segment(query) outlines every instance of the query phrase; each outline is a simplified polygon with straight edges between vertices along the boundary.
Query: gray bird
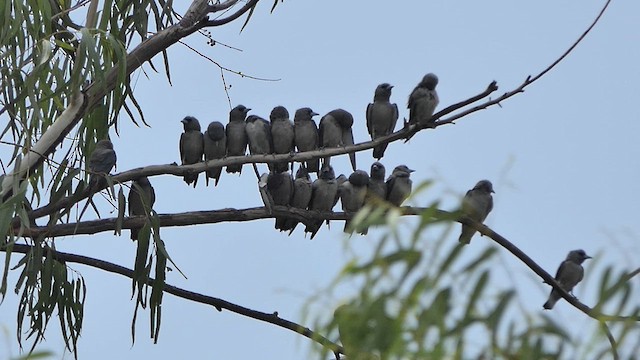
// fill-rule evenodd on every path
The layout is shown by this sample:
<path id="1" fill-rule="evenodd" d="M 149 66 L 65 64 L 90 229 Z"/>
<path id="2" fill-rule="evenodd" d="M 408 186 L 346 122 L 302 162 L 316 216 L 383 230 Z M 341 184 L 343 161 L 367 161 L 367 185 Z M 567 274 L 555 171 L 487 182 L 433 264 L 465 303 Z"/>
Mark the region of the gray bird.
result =
<path id="1" fill-rule="evenodd" d="M 395 167 L 392 173 L 386 181 L 386 200 L 392 204 L 399 207 L 410 195 L 412 188 L 412 181 L 410 178 L 410 174 L 416 170 L 409 169 L 406 165 L 400 165 Z"/>
<path id="2" fill-rule="evenodd" d="M 368 104 L 366 113 L 367 127 L 372 140 L 391 134 L 394 130 L 398 119 L 398 109 L 397 104 L 390 104 L 391 89 L 394 87 L 386 82 L 377 86 L 374 95 L 373 103 Z M 373 148 L 373 157 L 380 160 L 383 156 L 388 144 L 384 143 Z"/>
<path id="3" fill-rule="evenodd" d="M 204 134 L 204 157 L 206 161 L 225 158 L 226 154 L 226 137 L 224 125 L 218 121 L 214 121 L 209 124 L 207 129 Z M 208 186 L 209 178 L 215 179 L 215 186 L 217 186 L 221 175 L 222 167 L 215 167 L 207 170 L 206 175 L 206 181 Z"/>
<path id="4" fill-rule="evenodd" d="M 203 136 L 199 122 L 195 117 L 187 116 L 181 121 L 184 126 L 184 133 L 181 135 L 179 144 L 181 160 L 182 165 L 188 165 L 198 163 L 202 161 L 204 148 Z M 188 174 L 184 175 L 184 181 L 188 184 L 193 183 L 194 188 L 196 186 L 199 173 L 197 174 Z"/>
<path id="5" fill-rule="evenodd" d="M 341 109 L 335 109 L 326 114 L 320 121 L 319 130 L 319 143 L 321 148 L 343 147 L 355 144 L 352 130 L 352 126 L 354 121 L 352 114 L 345 110 Z M 349 156 L 353 171 L 356 171 L 356 157 L 355 152 L 350 152 Z M 330 162 L 330 157 L 324 157 L 324 163 L 329 164 Z"/>
<path id="6" fill-rule="evenodd" d="M 368 185 L 367 200 L 372 203 L 378 202 L 381 200 L 386 200 L 386 195 L 387 189 L 385 181 L 385 168 L 383 164 L 379 162 L 374 162 L 371 167 L 370 174 L 370 180 Z"/>
<path id="7" fill-rule="evenodd" d="M 270 115 L 271 127 L 271 131 L 273 142 L 273 152 L 276 154 L 290 154 L 294 152 L 295 148 L 294 137 L 294 126 L 289 117 L 288 111 L 282 106 L 276 106 L 272 111 Z M 289 169 L 289 163 L 285 161 L 272 164 L 274 169 L 274 170 L 279 172 L 288 171 Z"/>
<path id="8" fill-rule="evenodd" d="M 266 120 L 256 115 L 251 115 L 247 117 L 245 126 L 248 142 L 249 150 L 251 155 L 268 154 L 273 154 L 273 148 L 270 123 Z M 270 171 L 274 167 L 270 164 L 269 164 Z"/>
<path id="9" fill-rule="evenodd" d="M 104 175 L 108 175 L 115 165 L 117 158 L 112 142 L 106 138 L 97 142 L 93 151 L 88 160 L 88 168 L 90 172 L 90 181 L 89 179 L 90 186 L 94 186 L 101 182 L 100 179 L 104 180 Z"/>
<path id="10" fill-rule="evenodd" d="M 482 223 L 493 208 L 493 199 L 491 194 L 494 193 L 492 183 L 488 180 L 481 180 L 472 189 L 467 192 L 462 202 L 462 212 L 465 216 Z M 458 241 L 464 244 L 469 244 L 476 230 L 469 226 L 462 223 L 462 231 Z"/>
<path id="11" fill-rule="evenodd" d="M 111 141 L 107 139 L 104 139 L 97 142 L 93 151 L 89 157 L 87 163 L 88 170 L 90 174 L 89 179 L 89 194 L 88 199 L 78 218 L 81 219 L 88 206 L 92 203 L 92 198 L 98 188 L 106 187 L 106 180 L 105 175 L 108 175 L 115 165 L 116 163 L 117 157 Z"/>
<path id="12" fill-rule="evenodd" d="M 294 188 L 293 179 L 288 171 L 280 172 L 271 171 L 268 176 L 267 181 L 267 189 L 270 195 L 274 205 L 289 206 L 293 195 Z M 286 230 L 286 223 L 288 219 L 287 217 L 276 217 L 275 222 L 275 229 L 283 231 Z"/>
<path id="13" fill-rule="evenodd" d="M 419 84 L 414 89 L 411 93 L 408 100 L 409 118 L 409 124 L 420 124 L 422 125 L 434 122 L 436 120 L 431 118 L 439 102 L 439 100 L 436 89 L 435 89 L 438 83 L 438 79 L 436 75 L 431 73 L 425 75 Z"/>
<path id="14" fill-rule="evenodd" d="M 347 181 L 340 185 L 339 192 L 343 212 L 354 214 L 359 211 L 364 204 L 367 193 L 367 187 L 370 181 L 369 176 L 364 170 L 355 170 L 349 177 Z M 350 226 L 350 220 L 346 219 L 343 230 L 346 233 Z"/>
<path id="15" fill-rule="evenodd" d="M 306 209 L 309 205 L 312 194 L 312 183 L 310 177 L 306 168 L 301 164 L 297 172 L 293 185 L 294 190 L 292 198 L 289 206 L 300 209 Z M 289 218 L 285 223 L 283 231 L 288 230 L 291 234 L 299 222 L 294 219 Z"/>
<path id="16" fill-rule="evenodd" d="M 226 127 L 227 156 L 244 156 L 246 152 L 247 142 L 248 142 L 245 127 L 245 121 L 247 114 L 251 109 L 242 105 L 238 105 L 230 111 L 229 118 L 229 122 Z M 227 166 L 226 171 L 228 173 L 241 173 L 242 169 L 242 164 L 237 165 L 231 165 Z"/>
<path id="17" fill-rule="evenodd" d="M 317 150 L 319 146 L 319 139 L 318 128 L 313 118 L 313 116 L 319 115 L 311 109 L 306 107 L 296 110 L 294 117 L 294 141 L 298 152 L 303 152 Z M 312 172 L 319 173 L 320 169 L 319 164 L 319 159 L 315 159 L 306 162 L 305 166 L 308 172 Z"/>
<path id="18" fill-rule="evenodd" d="M 150 213 L 155 202 L 155 192 L 147 177 L 142 177 L 133 181 L 128 197 L 128 208 L 129 216 L 146 216 Z M 138 234 L 140 229 L 131 229 L 131 240 L 138 240 Z"/>
<path id="19" fill-rule="evenodd" d="M 569 252 L 566 258 L 559 267 L 556 274 L 555 279 L 564 290 L 571 293 L 573 288 L 583 279 L 584 271 L 583 267 L 581 265 L 584 261 L 592 257 L 587 255 L 584 250 L 578 249 L 580 250 L 574 250 Z M 549 310 L 553 308 L 555 304 L 561 297 L 560 293 L 554 288 L 553 288 L 548 299 L 543 306 L 543 308 Z"/>
<path id="20" fill-rule="evenodd" d="M 318 179 L 313 182 L 312 187 L 312 195 L 309 206 L 309 210 L 314 210 L 322 212 L 331 211 L 337 202 L 338 186 L 333 168 L 330 165 L 326 164 L 321 168 Z M 306 226 L 305 232 L 311 233 L 311 240 L 314 237 L 322 224 L 322 220 L 315 220 Z"/>

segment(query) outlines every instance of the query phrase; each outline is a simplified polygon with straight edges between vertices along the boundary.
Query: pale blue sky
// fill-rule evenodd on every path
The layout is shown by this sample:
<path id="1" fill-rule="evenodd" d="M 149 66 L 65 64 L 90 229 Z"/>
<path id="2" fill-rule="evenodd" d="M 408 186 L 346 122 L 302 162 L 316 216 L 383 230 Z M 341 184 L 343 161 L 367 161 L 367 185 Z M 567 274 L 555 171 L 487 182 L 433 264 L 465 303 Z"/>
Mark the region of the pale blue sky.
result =
<path id="1" fill-rule="evenodd" d="M 596 28 L 558 67 L 520 94 L 497 106 L 432 131 L 421 132 L 408 143 L 391 143 L 383 160 L 388 172 L 401 162 L 416 170 L 413 184 L 434 179 L 435 186 L 411 202 L 421 207 L 441 198 L 443 209 L 454 209 L 463 193 L 484 177 L 494 182 L 495 207 L 485 223 L 517 245 L 552 274 L 569 250 L 580 248 L 599 257 L 599 265 L 616 263 L 620 271 L 638 267 L 640 196 L 638 82 L 640 78 L 640 2 L 615 0 Z M 410 91 L 427 71 L 439 75 L 440 109 L 482 91 L 494 79 L 501 88 L 494 97 L 518 86 L 526 77 L 542 70 L 568 48 L 597 15 L 604 1 L 546 1 L 531 3 L 504 1 L 413 1 L 409 2 L 285 1 L 270 15 L 271 1 L 262 0 L 245 30 L 239 34 L 242 21 L 211 30 L 214 39 L 243 50 L 207 46 L 204 37 L 195 34 L 185 41 L 225 66 L 258 77 L 280 79 L 276 82 L 257 81 L 226 73 L 232 105 L 243 104 L 253 109 L 251 113 L 266 117 L 275 105 L 285 105 L 291 112 L 308 105 L 321 115 L 339 106 L 354 113 L 356 142 L 368 140 L 363 114 L 377 84 L 387 82 L 395 85 L 391 100 L 398 103 L 401 116 L 407 116 L 406 100 Z M 163 229 L 162 234 L 171 256 L 190 279 L 184 280 L 176 271 L 168 274 L 169 283 L 265 312 L 278 311 L 282 317 L 298 322 L 306 298 L 329 283 L 344 263 L 341 225 L 322 229 L 313 241 L 303 238 L 300 228 L 290 237 L 273 229 L 273 219 L 250 222 Z M 79 345 L 79 357 L 92 359 L 181 358 L 252 359 L 256 358 L 305 359 L 309 341 L 285 329 L 165 295 L 160 342 L 154 346 L 148 338 L 148 313 L 139 314 L 136 344 L 131 348 L 130 323 L 133 310 L 128 279 L 73 264 L 69 265 L 83 274 L 88 286 L 84 330 Z M 111 133 L 118 156 L 118 172 L 141 166 L 179 161 L 178 143 L 184 115 L 195 115 L 204 126 L 213 119 L 227 123 L 229 108 L 218 68 L 178 43 L 169 50 L 173 86 L 145 65 L 149 79 L 140 71 L 133 76 L 136 94 L 151 128 L 137 128 L 123 115 L 119 138 Z M 165 176 L 151 178 L 157 194 L 156 211 L 162 213 L 261 206 L 254 174 L 247 166 L 241 177 L 224 174 L 217 188 L 205 188 L 202 176 L 197 190 L 189 187 L 179 177 Z M 104 233 L 92 237 L 82 236 L 57 239 L 57 249 L 102 258 L 131 268 L 136 247 L 127 237 Z M 548 291 L 524 266 L 502 250 L 503 266 L 511 271 L 522 296 L 520 301 L 528 311 L 540 311 Z M 15 356 L 15 316 L 17 297 L 10 292 L 0 308 L 0 342 Z M 578 326 L 593 326 L 593 322 L 562 301 L 552 313 L 561 321 L 570 321 Z M 587 305 L 595 303 L 597 277 L 578 286 L 576 293 Z M 38 348 L 63 353 L 57 327 L 53 321 L 46 343 Z M 470 254 L 482 250 L 489 239 L 476 237 L 467 250 Z M 373 159 L 370 151 L 358 155 L 359 168 L 368 170 Z M 335 161 L 336 173 L 351 171 L 343 156 Z M 380 232 L 372 231 L 372 239 L 353 237 L 353 242 L 371 243 Z M 586 273 L 602 269 L 586 264 Z M 153 63 L 160 69 L 163 60 L 157 56 Z M 450 240 L 455 243 L 458 231 L 453 231 Z"/>

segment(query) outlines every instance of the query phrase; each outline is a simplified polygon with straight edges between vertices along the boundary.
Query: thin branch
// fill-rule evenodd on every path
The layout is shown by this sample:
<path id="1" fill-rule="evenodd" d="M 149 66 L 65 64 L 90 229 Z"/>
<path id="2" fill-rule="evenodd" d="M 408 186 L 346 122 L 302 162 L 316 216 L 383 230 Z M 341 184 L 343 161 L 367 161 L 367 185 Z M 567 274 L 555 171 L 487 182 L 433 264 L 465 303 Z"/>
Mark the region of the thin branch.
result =
<path id="1" fill-rule="evenodd" d="M 240 9 L 238 11 L 227 17 L 220 19 L 211 20 L 207 19 L 203 20 L 199 25 L 199 29 L 206 27 L 210 27 L 219 26 L 229 23 L 238 18 L 248 11 L 252 8 L 255 7 L 259 0 L 250 0 Z"/>
<path id="2" fill-rule="evenodd" d="M 219 311 L 226 310 L 251 318 L 276 325 L 302 335 L 318 343 L 334 352 L 344 353 L 342 347 L 323 336 L 297 323 L 279 317 L 278 312 L 267 313 L 254 310 L 214 297 L 205 295 L 187 290 L 165 283 L 163 289 L 164 292 L 171 294 L 177 297 L 195 302 L 213 306 Z M 133 279 L 135 273 L 131 269 L 112 263 L 94 258 L 68 253 L 61 252 L 50 249 L 50 252 L 53 258 L 61 262 L 76 263 L 85 265 L 127 277 Z M 27 254 L 34 248 L 32 246 L 20 244 L 14 244 L 12 252 Z M 150 278 L 147 281 L 147 285 L 152 286 L 154 279 Z"/>

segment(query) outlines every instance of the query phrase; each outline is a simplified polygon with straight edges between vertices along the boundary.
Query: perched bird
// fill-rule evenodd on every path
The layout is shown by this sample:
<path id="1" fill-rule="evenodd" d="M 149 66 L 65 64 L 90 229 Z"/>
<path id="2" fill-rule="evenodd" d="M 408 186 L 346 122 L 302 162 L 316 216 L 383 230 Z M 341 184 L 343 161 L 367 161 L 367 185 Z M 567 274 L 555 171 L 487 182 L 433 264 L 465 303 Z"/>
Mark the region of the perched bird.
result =
<path id="1" fill-rule="evenodd" d="M 267 181 L 267 189 L 270 195 L 274 205 L 289 206 L 293 195 L 294 188 L 293 179 L 288 171 L 282 172 L 271 171 L 268 176 Z M 283 231 L 287 229 L 285 227 L 288 217 L 276 217 L 275 222 L 275 229 Z"/>
<path id="2" fill-rule="evenodd" d="M 89 187 L 89 194 L 88 199 L 84 207 L 77 218 L 81 219 L 88 206 L 92 203 L 92 198 L 98 188 L 106 187 L 106 180 L 105 175 L 108 175 L 115 165 L 116 163 L 117 157 L 111 141 L 107 139 L 104 139 L 97 142 L 93 151 L 89 157 L 87 163 L 88 171 L 90 172 L 88 189 Z"/>
<path id="3" fill-rule="evenodd" d="M 555 279 L 564 290 L 571 293 L 573 288 L 583 279 L 584 271 L 583 267 L 581 265 L 584 261 L 592 257 L 587 255 L 584 250 L 578 249 L 580 250 L 574 250 L 569 252 L 566 258 L 559 267 L 556 274 Z M 548 310 L 553 308 L 555 304 L 561 297 L 560 293 L 554 288 L 553 288 L 548 299 L 543 306 L 543 308 Z"/>
<path id="4" fill-rule="evenodd" d="M 386 200 L 392 204 L 399 207 L 410 195 L 412 188 L 412 181 L 410 178 L 410 174 L 416 170 L 409 169 L 406 165 L 400 165 L 395 167 L 392 173 L 386 181 Z"/>
<path id="5" fill-rule="evenodd" d="M 128 197 L 128 206 L 129 216 L 145 216 L 149 214 L 155 202 L 155 191 L 147 177 L 140 177 L 132 182 L 132 185 Z M 137 240 L 138 238 L 139 229 L 131 229 L 131 240 Z"/>
<path id="6" fill-rule="evenodd" d="M 315 180 L 312 185 L 312 195 L 309 206 L 309 210 L 314 210 L 322 212 L 327 211 L 331 211 L 337 202 L 338 184 L 335 177 L 335 173 L 333 169 L 330 165 L 326 164 L 321 169 L 318 179 Z M 305 232 L 311 233 L 311 238 L 312 240 L 322 224 L 322 220 L 317 220 L 307 225 Z"/>
<path id="7" fill-rule="evenodd" d="M 319 146 L 319 139 L 318 128 L 312 117 L 318 115 L 311 109 L 307 107 L 296 110 L 294 117 L 294 141 L 298 152 L 303 152 L 317 150 Z M 319 159 L 315 159 L 306 162 L 305 166 L 308 172 L 313 172 L 318 173 L 320 170 L 319 163 Z"/>
<path id="8" fill-rule="evenodd" d="M 342 147 L 355 144 L 352 130 L 352 126 L 354 121 L 352 114 L 345 110 L 341 109 L 335 109 L 326 114 L 320 121 L 319 130 L 319 143 L 321 148 Z M 349 156 L 353 171 L 356 171 L 356 157 L 355 152 L 350 152 Z M 330 163 L 330 157 L 326 157 L 324 160 L 325 165 Z"/>
<path id="9" fill-rule="evenodd" d="M 398 118 L 398 109 L 397 104 L 390 104 L 391 89 L 394 87 L 386 82 L 377 86 L 374 95 L 373 103 L 368 104 L 366 113 L 367 127 L 372 140 L 390 134 L 394 131 Z M 374 147 L 373 152 L 373 157 L 379 160 L 383 157 L 388 144 L 385 143 Z"/>
<path id="10" fill-rule="evenodd" d="M 181 121 L 184 126 L 184 133 L 181 135 L 179 144 L 181 160 L 182 165 L 186 165 L 198 163 L 202 161 L 204 148 L 203 136 L 199 122 L 195 117 L 187 116 Z M 194 188 L 196 186 L 199 173 L 198 174 L 188 174 L 184 175 L 184 181 L 188 184 L 193 183 Z"/>
<path id="11" fill-rule="evenodd" d="M 209 124 L 207 129 L 204 134 L 204 157 L 206 161 L 225 158 L 226 154 L 226 137 L 224 125 L 218 121 L 214 121 Z M 207 170 L 206 175 L 206 181 L 208 186 L 209 178 L 215 179 L 215 186 L 217 186 L 221 175 L 222 169 L 221 167 L 215 167 Z"/>
<path id="12" fill-rule="evenodd" d="M 273 153 L 273 146 L 271 134 L 271 128 L 268 121 L 256 115 L 251 115 L 247 117 L 245 126 L 248 142 L 249 150 L 251 155 L 265 154 L 269 154 Z"/>
<path id="13" fill-rule="evenodd" d="M 245 129 L 245 119 L 248 113 L 251 109 L 239 104 L 231 110 L 229 116 L 229 122 L 226 127 L 227 156 L 244 156 L 246 152 L 247 142 L 247 135 Z M 228 173 L 241 173 L 242 169 L 242 164 L 238 165 L 231 165 L 227 166 L 226 171 Z"/>
<path id="14" fill-rule="evenodd" d="M 271 131 L 273 142 L 273 152 L 276 154 L 289 154 L 293 153 L 295 149 L 294 138 L 294 126 L 289 117 L 288 111 L 282 106 L 276 106 L 272 111 L 270 115 L 271 127 Z M 289 163 L 285 161 L 272 164 L 273 165 L 274 170 L 280 172 L 289 170 Z"/>
<path id="15" fill-rule="evenodd" d="M 292 198 L 290 202 L 290 206 L 300 209 L 306 209 L 309 205 L 312 194 L 312 183 L 310 177 L 306 168 L 301 164 L 296 174 L 292 189 L 294 189 Z M 288 230 L 291 234 L 299 222 L 294 219 L 289 218 L 285 223 L 283 231 Z"/>
<path id="16" fill-rule="evenodd" d="M 370 180 L 368 185 L 367 198 L 368 202 L 373 202 L 381 200 L 386 200 L 386 195 L 387 189 L 385 181 L 385 168 L 383 164 L 379 162 L 375 162 L 371 165 L 370 176 Z"/>
<path id="17" fill-rule="evenodd" d="M 435 89 L 438 83 L 438 79 L 436 75 L 431 73 L 425 75 L 419 84 L 414 89 L 411 93 L 408 100 L 409 118 L 409 123 L 422 125 L 434 122 L 436 120 L 431 118 L 439 102 L 439 98 Z"/>
<path id="18" fill-rule="evenodd" d="M 97 142 L 94 149 L 89 158 L 88 163 L 88 168 L 90 172 L 90 178 L 89 182 L 90 186 L 97 186 L 104 179 L 104 175 L 108 175 L 115 165 L 116 163 L 117 157 L 111 141 L 107 139 L 104 139 Z"/>
<path id="19" fill-rule="evenodd" d="M 367 191 L 367 187 L 370 181 L 369 176 L 364 170 L 356 170 L 349 176 L 348 180 L 341 184 L 338 191 L 340 196 L 342 210 L 347 213 L 355 213 L 359 211 L 364 204 Z M 346 219 L 345 222 L 343 231 L 346 233 L 350 226 L 350 220 Z"/>
<path id="20" fill-rule="evenodd" d="M 492 183 L 488 180 L 481 180 L 472 189 L 467 192 L 462 202 L 462 213 L 466 216 L 476 221 L 483 222 L 493 207 L 493 199 L 491 193 L 494 193 Z M 462 223 L 462 231 L 458 241 L 465 244 L 469 244 L 476 230 L 469 226 Z"/>

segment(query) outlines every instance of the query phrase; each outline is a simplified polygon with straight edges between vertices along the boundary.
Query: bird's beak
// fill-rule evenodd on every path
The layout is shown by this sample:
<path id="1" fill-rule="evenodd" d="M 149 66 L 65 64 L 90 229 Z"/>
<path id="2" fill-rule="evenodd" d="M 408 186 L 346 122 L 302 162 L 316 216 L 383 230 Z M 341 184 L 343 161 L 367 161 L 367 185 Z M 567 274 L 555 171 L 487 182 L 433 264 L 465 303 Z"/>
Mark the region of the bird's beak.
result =
<path id="1" fill-rule="evenodd" d="M 585 256 L 585 260 L 588 259 L 592 259 L 592 257 L 587 255 Z"/>
<path id="2" fill-rule="evenodd" d="M 492 188 L 491 193 L 495 193 L 495 192 Z"/>
<path id="3" fill-rule="evenodd" d="M 416 171 L 412 169 L 408 169 L 409 173 L 412 173 Z"/>
<path id="4" fill-rule="evenodd" d="M 312 117 L 320 114 L 313 112 L 311 114 Z"/>
<path id="5" fill-rule="evenodd" d="M 393 89 L 393 87 L 395 86 L 391 85 L 390 84 L 389 89 Z"/>
<path id="6" fill-rule="evenodd" d="M 187 120 L 186 119 L 182 119 L 181 122 L 181 123 L 186 124 L 187 122 Z"/>
<path id="7" fill-rule="evenodd" d="M 247 108 L 246 111 L 247 112 L 251 111 L 252 109 L 251 108 Z"/>

